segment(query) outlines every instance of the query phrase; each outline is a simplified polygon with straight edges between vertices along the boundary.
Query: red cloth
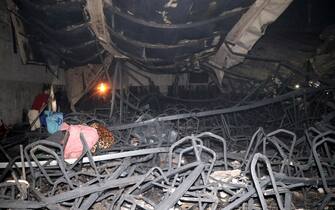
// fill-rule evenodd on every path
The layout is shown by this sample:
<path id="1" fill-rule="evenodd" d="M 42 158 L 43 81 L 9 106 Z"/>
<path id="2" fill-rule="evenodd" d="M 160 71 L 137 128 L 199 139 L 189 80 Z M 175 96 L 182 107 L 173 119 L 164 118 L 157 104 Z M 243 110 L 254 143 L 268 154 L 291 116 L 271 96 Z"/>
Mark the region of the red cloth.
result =
<path id="1" fill-rule="evenodd" d="M 40 111 L 40 110 L 43 106 L 43 105 L 48 103 L 48 101 L 49 95 L 47 94 L 42 93 L 38 95 L 37 95 L 34 100 L 32 105 L 32 109 Z"/>

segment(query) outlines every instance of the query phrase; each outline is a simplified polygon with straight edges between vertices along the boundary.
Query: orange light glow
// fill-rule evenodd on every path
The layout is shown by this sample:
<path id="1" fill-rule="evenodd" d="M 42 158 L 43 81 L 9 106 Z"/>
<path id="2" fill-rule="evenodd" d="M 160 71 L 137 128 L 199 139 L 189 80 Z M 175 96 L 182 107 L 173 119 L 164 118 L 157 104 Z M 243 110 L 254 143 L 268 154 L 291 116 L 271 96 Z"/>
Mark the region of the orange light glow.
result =
<path id="1" fill-rule="evenodd" d="M 105 95 L 107 92 L 109 88 L 107 84 L 103 82 L 102 82 L 98 84 L 97 89 L 98 93 L 101 95 Z"/>

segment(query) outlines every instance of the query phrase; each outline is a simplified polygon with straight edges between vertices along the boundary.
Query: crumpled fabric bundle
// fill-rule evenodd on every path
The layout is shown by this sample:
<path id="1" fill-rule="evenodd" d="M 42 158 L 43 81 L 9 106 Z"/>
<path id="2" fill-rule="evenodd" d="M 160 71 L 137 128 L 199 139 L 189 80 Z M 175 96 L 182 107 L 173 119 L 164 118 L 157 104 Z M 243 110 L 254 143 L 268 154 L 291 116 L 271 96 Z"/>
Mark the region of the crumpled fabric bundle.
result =
<path id="1" fill-rule="evenodd" d="M 92 127 L 83 125 L 69 125 L 65 123 L 63 123 L 60 128 L 60 130 L 67 131 L 69 132 L 69 136 L 64 150 L 64 158 L 66 159 L 75 158 L 79 158 L 83 151 L 83 147 L 82 143 L 80 139 L 80 133 L 82 133 L 90 150 L 92 149 L 94 145 L 98 142 L 99 138 L 99 137 L 98 133 L 96 129 Z"/>
<path id="2" fill-rule="evenodd" d="M 98 129 L 97 130 L 99 137 L 98 143 L 93 147 L 91 151 L 94 153 L 95 152 L 97 148 L 102 149 L 109 149 L 115 144 L 115 140 L 112 132 L 108 130 L 105 126 L 100 123 L 93 123 L 89 125 L 96 129 Z"/>

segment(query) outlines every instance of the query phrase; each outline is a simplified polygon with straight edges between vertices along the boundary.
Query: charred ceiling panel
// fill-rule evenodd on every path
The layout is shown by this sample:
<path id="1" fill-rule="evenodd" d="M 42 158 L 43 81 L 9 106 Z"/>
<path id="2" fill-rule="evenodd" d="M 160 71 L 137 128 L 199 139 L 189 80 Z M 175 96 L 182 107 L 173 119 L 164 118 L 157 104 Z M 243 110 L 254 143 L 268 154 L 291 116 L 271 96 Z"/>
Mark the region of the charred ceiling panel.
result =
<path id="1" fill-rule="evenodd" d="M 20 27 L 15 24 L 17 37 L 22 31 L 25 38 L 24 47 L 20 46 L 21 55 L 27 55 L 25 60 L 46 63 L 51 67 L 71 68 L 91 63 L 102 63 L 107 51 L 113 57 L 128 57 L 130 62 L 136 65 L 141 66 L 156 73 L 172 73 L 191 70 L 200 70 L 199 63 L 204 60 L 208 61 L 209 57 L 215 58 L 214 64 L 222 68 L 230 67 L 229 63 L 236 64 L 244 59 L 229 56 L 229 52 L 222 50 L 228 41 L 235 48 L 248 44 L 244 53 L 246 54 L 264 33 L 264 28 L 278 17 L 286 8 L 292 0 L 96 0 L 92 1 L 80 0 L 12 0 L 16 3 L 10 10 L 12 14 L 13 23 L 20 22 Z M 257 36 L 252 33 L 256 27 Z"/>
<path id="2" fill-rule="evenodd" d="M 23 23 L 25 30 L 25 35 L 29 40 L 31 50 L 30 54 L 33 54 L 33 61 L 46 63 L 52 67 L 59 67 L 68 68 L 83 65 L 89 63 L 97 63 L 101 62 L 101 57 L 104 53 L 104 50 L 97 40 L 95 35 L 89 25 L 89 16 L 85 10 L 86 1 L 63 1 L 41 0 L 37 1 L 15 0 L 16 7 L 11 9 L 12 14 Z"/>
<path id="3" fill-rule="evenodd" d="M 192 68 L 195 61 L 214 53 L 220 45 L 227 34 L 254 1 L 252 0 L 225 1 L 213 0 L 168 0 L 158 0 L 154 1 L 150 0 L 105 0 L 104 11 L 112 44 L 115 48 L 135 61 L 152 69 L 168 70 L 173 69 L 185 70 L 188 66 Z"/>

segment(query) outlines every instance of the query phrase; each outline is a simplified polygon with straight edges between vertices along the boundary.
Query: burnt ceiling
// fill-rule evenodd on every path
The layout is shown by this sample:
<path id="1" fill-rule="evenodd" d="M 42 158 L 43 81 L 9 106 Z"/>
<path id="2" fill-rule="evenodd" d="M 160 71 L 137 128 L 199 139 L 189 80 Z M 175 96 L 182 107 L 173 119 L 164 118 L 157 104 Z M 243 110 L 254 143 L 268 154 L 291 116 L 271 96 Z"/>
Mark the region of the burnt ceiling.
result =
<path id="1" fill-rule="evenodd" d="M 255 0 L 221 1 L 206 0 L 200 1 L 191 1 L 161 0 L 153 2 L 149 0 L 128 0 L 124 1 L 116 0 L 106 1 L 103 10 L 110 38 L 109 43 L 120 53 L 130 58 L 135 63 L 151 69 L 167 70 L 193 68 L 196 62 L 213 54 L 221 44 L 225 36 L 248 8 Z M 37 1 L 15 0 L 15 9 L 11 8 L 11 13 L 21 22 L 25 37 L 24 48 L 28 55 L 26 61 L 31 62 L 45 63 L 51 66 L 57 66 L 63 68 L 70 68 L 91 63 L 101 63 L 106 52 L 99 42 L 96 35 L 90 26 L 91 17 L 86 8 L 87 2 L 83 0 L 69 1 L 53 1 L 43 0 Z"/>

